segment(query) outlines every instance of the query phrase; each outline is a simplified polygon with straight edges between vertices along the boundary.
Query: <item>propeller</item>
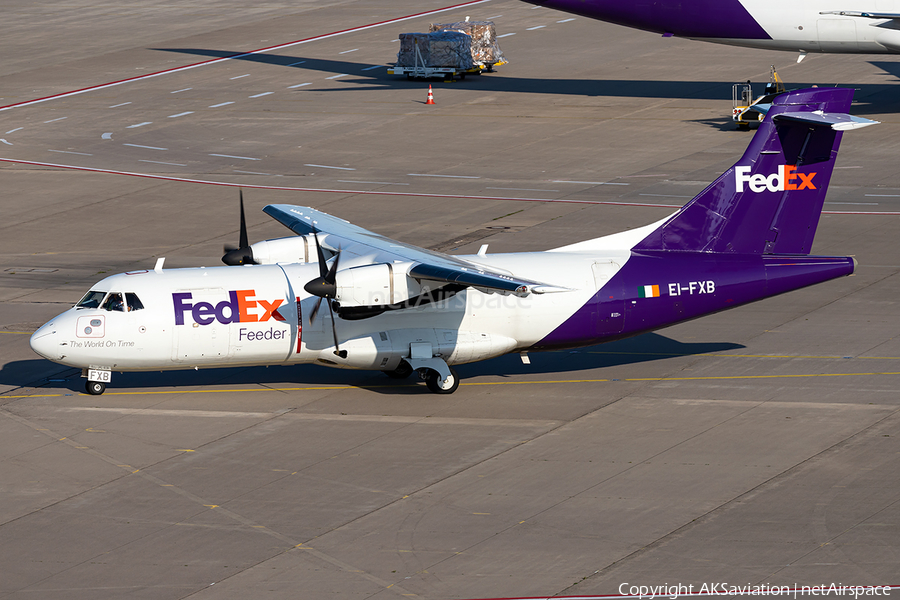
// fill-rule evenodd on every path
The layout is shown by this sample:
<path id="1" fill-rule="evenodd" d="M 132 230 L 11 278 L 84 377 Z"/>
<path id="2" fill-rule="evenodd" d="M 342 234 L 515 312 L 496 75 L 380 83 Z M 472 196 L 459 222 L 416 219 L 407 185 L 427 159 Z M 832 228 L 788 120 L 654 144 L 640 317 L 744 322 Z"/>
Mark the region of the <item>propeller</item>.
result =
<path id="1" fill-rule="evenodd" d="M 239 243 L 237 247 L 232 244 L 225 244 L 223 249 L 225 253 L 222 258 L 223 263 L 230 266 L 253 264 L 258 264 L 255 260 L 249 244 L 243 203 L 242 190 L 239 191 L 240 205 L 240 224 Z"/>
<path id="2" fill-rule="evenodd" d="M 309 294 L 319 297 L 310 314 L 310 323 L 314 321 L 320 308 L 322 300 L 325 299 L 331 316 L 331 323 L 335 349 L 334 354 L 342 358 L 347 358 L 347 350 L 340 350 L 339 346 L 334 313 L 332 307 L 332 301 L 336 296 L 336 274 L 338 269 L 340 257 L 340 248 L 338 251 L 330 268 L 326 265 L 324 254 L 318 240 L 317 231 L 313 229 L 313 234 L 316 246 L 320 276 L 306 283 L 304 288 Z"/>

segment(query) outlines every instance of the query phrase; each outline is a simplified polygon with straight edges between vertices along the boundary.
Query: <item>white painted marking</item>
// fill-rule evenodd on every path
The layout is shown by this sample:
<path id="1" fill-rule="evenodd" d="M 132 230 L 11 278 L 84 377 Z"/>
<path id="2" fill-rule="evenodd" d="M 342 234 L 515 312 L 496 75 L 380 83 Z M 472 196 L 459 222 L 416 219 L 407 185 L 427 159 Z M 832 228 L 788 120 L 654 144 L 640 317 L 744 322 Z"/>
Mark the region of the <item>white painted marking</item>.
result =
<path id="1" fill-rule="evenodd" d="M 136 128 L 151 124 L 153 123 L 151 122 L 143 122 L 141 123 L 129 126 L 126 128 Z"/>
<path id="2" fill-rule="evenodd" d="M 24 129 L 24 127 L 19 127 L 14 129 L 13 129 L 6 132 L 6 134 L 8 134 Z"/>
<path id="3" fill-rule="evenodd" d="M 132 147 L 149 149 L 160 150 L 168 150 L 167 148 L 159 147 L 154 147 L 150 146 L 142 145 L 127 143 L 123 143 L 123 145 Z"/>
<path id="4" fill-rule="evenodd" d="M 660 194 L 644 193 L 640 193 L 639 196 L 663 197 L 682 198 L 693 198 L 693 196 L 679 195 Z"/>
<path id="5" fill-rule="evenodd" d="M 293 89 L 306 86 L 311 85 L 311 83 L 302 83 L 296 85 L 288 86 L 288 89 Z"/>
<path id="6" fill-rule="evenodd" d="M 48 151 L 58 153 L 62 153 L 73 154 L 80 155 L 91 156 L 94 154 L 85 153 L 70 151 L 65 151 L 49 149 Z"/>
<path id="7" fill-rule="evenodd" d="M 354 168 L 349 168 L 343 167 L 331 166 L 316 164 L 306 164 L 303 166 L 313 167 L 333 169 L 342 170 L 353 171 L 357 170 Z"/>
<path id="8" fill-rule="evenodd" d="M 502 34 L 502 35 L 497 36 L 496 35 L 497 39 L 507 37 L 514 35 L 515 35 L 514 31 L 513 33 Z"/>
<path id="9" fill-rule="evenodd" d="M 357 51 L 360 49 L 358 48 L 354 49 L 353 49 L 340 52 L 339 54 L 345 54 Z"/>
<path id="10" fill-rule="evenodd" d="M 214 105 L 209 106 L 209 108 L 217 108 L 229 105 L 235 103 L 232 101 L 228 101 L 230 102 L 225 102 Z"/>
<path id="11" fill-rule="evenodd" d="M 187 111 L 181 113 L 170 115 L 166 118 L 175 118 L 188 115 L 193 113 L 195 111 Z"/>
<path id="12" fill-rule="evenodd" d="M 465 176 L 449 175 L 431 174 L 427 174 L 409 173 L 408 176 L 425 177 L 455 178 L 473 179 L 477 179 L 481 177 L 475 176 Z"/>
<path id="13" fill-rule="evenodd" d="M 331 38 L 394 24 L 414 19 L 418 19 L 452 10 L 484 3 L 491 0 L 472 0 L 472 1 L 447 7 L 343 30 L 242 53 L 156 72 L 77 90 L 37 99 L 0 107 L 0 112 L 16 108 L 82 94 L 138 81 L 211 65 L 230 60 L 238 60 L 246 57 Z M 399 38 L 391 41 L 399 41 Z"/>
<path id="14" fill-rule="evenodd" d="M 332 76 L 325 78 L 328 79 L 335 79 L 349 75 L 347 74 L 339 74 L 337 75 Z"/>
<path id="15" fill-rule="evenodd" d="M 498 187 L 486 187 L 486 189 L 510 190 L 519 191 L 531 191 L 554 192 L 558 192 L 559 190 L 536 189 L 524 188 L 520 188 Z"/>
<path id="16" fill-rule="evenodd" d="M 267 173 L 259 172 L 254 172 L 239 170 L 234 170 L 235 173 L 249 174 L 260 175 L 265 175 L 269 176 L 271 174 Z"/>
<path id="17" fill-rule="evenodd" d="M 67 119 L 67 117 L 59 117 L 61 118 L 54 119 L 47 121 L 44 122 L 45 124 L 59 121 Z"/>
<path id="18" fill-rule="evenodd" d="M 244 75 L 238 76 L 230 78 L 230 80 L 234 80 L 250 76 L 250 74 L 246 74 Z"/>
<path id="19" fill-rule="evenodd" d="M 562 20 L 556 22 L 559 23 L 565 23 L 570 22 L 576 20 L 575 18 L 569 18 Z"/>
<path id="20" fill-rule="evenodd" d="M 502 17 L 504 15 L 500 14 L 502 15 L 497 15 L 490 17 L 489 17 L 485 20 L 491 20 Z"/>
<path id="21" fill-rule="evenodd" d="M 269 95 L 274 94 L 274 92 L 264 92 L 266 93 L 262 93 L 258 94 L 249 96 L 249 98 L 257 98 Z"/>
<path id="22" fill-rule="evenodd" d="M 876 206 L 880 204 L 876 202 L 870 202 L 868 203 L 864 202 L 858 203 L 860 202 L 826 202 L 823 204 L 840 205 L 857 205 L 872 206 Z"/>
<path id="23" fill-rule="evenodd" d="M 530 31 L 547 27 L 543 25 L 542 25 L 541 26 L 537 26 L 528 28 L 525 30 Z"/>
<path id="24" fill-rule="evenodd" d="M 182 89 L 170 92 L 170 94 L 174 94 L 179 93 L 184 91 L 188 91 L 194 88 L 185 88 L 183 89 Z"/>
<path id="25" fill-rule="evenodd" d="M 866 197 L 900 197 L 900 194 L 865 194 Z"/>
<path id="26" fill-rule="evenodd" d="M 627 183 L 616 183 L 606 182 L 584 181 L 580 181 L 558 180 L 551 180 L 552 182 L 557 183 L 568 183 L 579 184 L 602 185 L 623 185 L 621 186 L 630 185 Z"/>
<path id="27" fill-rule="evenodd" d="M 349 180 L 337 180 L 338 182 L 351 183 L 371 184 L 390 185 L 403 185 L 407 186 L 411 184 L 407 183 L 401 183 L 387 182 L 371 181 Z"/>
<path id="28" fill-rule="evenodd" d="M 0 142 L 1 142 L 7 145 L 14 145 L 6 140 L 7 139 L 0 138 Z"/>
<path id="29" fill-rule="evenodd" d="M 109 132 L 102 134 L 101 138 L 107 140 L 111 140 L 112 138 L 113 133 L 112 132 Z"/>
<path id="30" fill-rule="evenodd" d="M 367 71 L 385 67 L 387 65 L 375 65 L 373 66 L 367 67 L 362 69 L 362 71 Z"/>
<path id="31" fill-rule="evenodd" d="M 219 154 L 215 154 L 211 153 L 210 156 L 211 156 L 240 159 L 245 160 L 250 160 L 257 161 L 262 160 L 259 158 L 245 157 L 239 156 Z"/>
<path id="32" fill-rule="evenodd" d="M 165 162 L 149 160 L 139 159 L 138 163 L 139 162 L 144 162 L 148 163 L 159 164 L 175 166 L 187 166 L 186 164 L 176 163 Z"/>
<path id="33" fill-rule="evenodd" d="M 303 60 L 287 65 L 288 66 L 295 66 L 301 64 L 303 64 L 308 61 L 304 60 Z"/>
<path id="34" fill-rule="evenodd" d="M 115 105 L 108 107 L 111 108 L 115 108 L 127 105 L 133 103 L 131 102 L 125 102 Z"/>

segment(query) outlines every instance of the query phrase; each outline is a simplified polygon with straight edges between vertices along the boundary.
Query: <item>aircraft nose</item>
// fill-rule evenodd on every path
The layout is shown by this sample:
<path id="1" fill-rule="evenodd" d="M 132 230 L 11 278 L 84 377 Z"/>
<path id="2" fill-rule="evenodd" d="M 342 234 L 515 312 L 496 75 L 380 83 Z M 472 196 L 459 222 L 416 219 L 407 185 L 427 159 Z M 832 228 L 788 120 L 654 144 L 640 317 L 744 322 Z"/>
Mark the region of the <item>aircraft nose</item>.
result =
<path id="1" fill-rule="evenodd" d="M 49 360 L 58 360 L 60 357 L 60 348 L 55 323 L 51 321 L 40 328 L 31 336 L 30 341 L 31 348 L 38 354 Z"/>

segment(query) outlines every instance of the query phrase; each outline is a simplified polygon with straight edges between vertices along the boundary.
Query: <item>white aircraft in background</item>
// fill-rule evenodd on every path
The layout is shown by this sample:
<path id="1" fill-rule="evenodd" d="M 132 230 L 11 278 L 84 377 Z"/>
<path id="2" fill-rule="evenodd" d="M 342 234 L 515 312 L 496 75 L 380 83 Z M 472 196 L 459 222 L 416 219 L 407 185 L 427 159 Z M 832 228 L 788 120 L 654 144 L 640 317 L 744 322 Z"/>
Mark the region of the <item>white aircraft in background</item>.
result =
<path id="1" fill-rule="evenodd" d="M 809 52 L 882 54 L 900 53 L 900 0 L 595 0 L 523 0 L 529 3 L 665 35 L 746 47 L 800 52 L 799 62 Z"/>
<path id="2" fill-rule="evenodd" d="M 847 114 L 854 94 L 850 89 L 823 88 L 793 91 L 776 97 L 745 153 L 736 164 L 672 216 L 651 225 L 542 252 L 487 255 L 485 247 L 474 256 L 450 256 L 391 240 L 314 209 L 287 205 L 268 205 L 264 211 L 300 236 L 248 243 L 241 201 L 240 243 L 223 256 L 226 267 L 163 270 L 161 258 L 155 268 L 110 276 L 95 284 L 79 302 L 34 332 L 30 344 L 39 355 L 61 364 L 81 368 L 90 394 L 102 394 L 114 371 L 148 371 L 213 367 L 313 363 L 340 368 L 380 370 L 397 379 L 417 371 L 434 393 L 452 393 L 460 383 L 452 366 L 518 352 L 576 347 L 624 338 L 852 273 L 856 262 L 850 257 L 809 256 L 843 131 L 876 123 Z"/>

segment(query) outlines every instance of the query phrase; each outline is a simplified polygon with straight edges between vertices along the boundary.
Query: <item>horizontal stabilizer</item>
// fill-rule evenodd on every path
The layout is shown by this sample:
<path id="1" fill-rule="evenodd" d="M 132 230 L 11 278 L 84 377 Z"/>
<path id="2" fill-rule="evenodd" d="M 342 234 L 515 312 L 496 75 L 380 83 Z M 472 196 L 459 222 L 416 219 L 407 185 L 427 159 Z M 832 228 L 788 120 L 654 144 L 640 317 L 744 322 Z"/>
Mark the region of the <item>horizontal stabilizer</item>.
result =
<path id="1" fill-rule="evenodd" d="M 847 114 L 825 113 L 821 111 L 816 111 L 812 112 L 784 113 L 774 116 L 775 123 L 786 121 L 808 124 L 814 126 L 830 126 L 832 130 L 841 131 L 856 129 L 880 123 L 881 122 Z"/>

